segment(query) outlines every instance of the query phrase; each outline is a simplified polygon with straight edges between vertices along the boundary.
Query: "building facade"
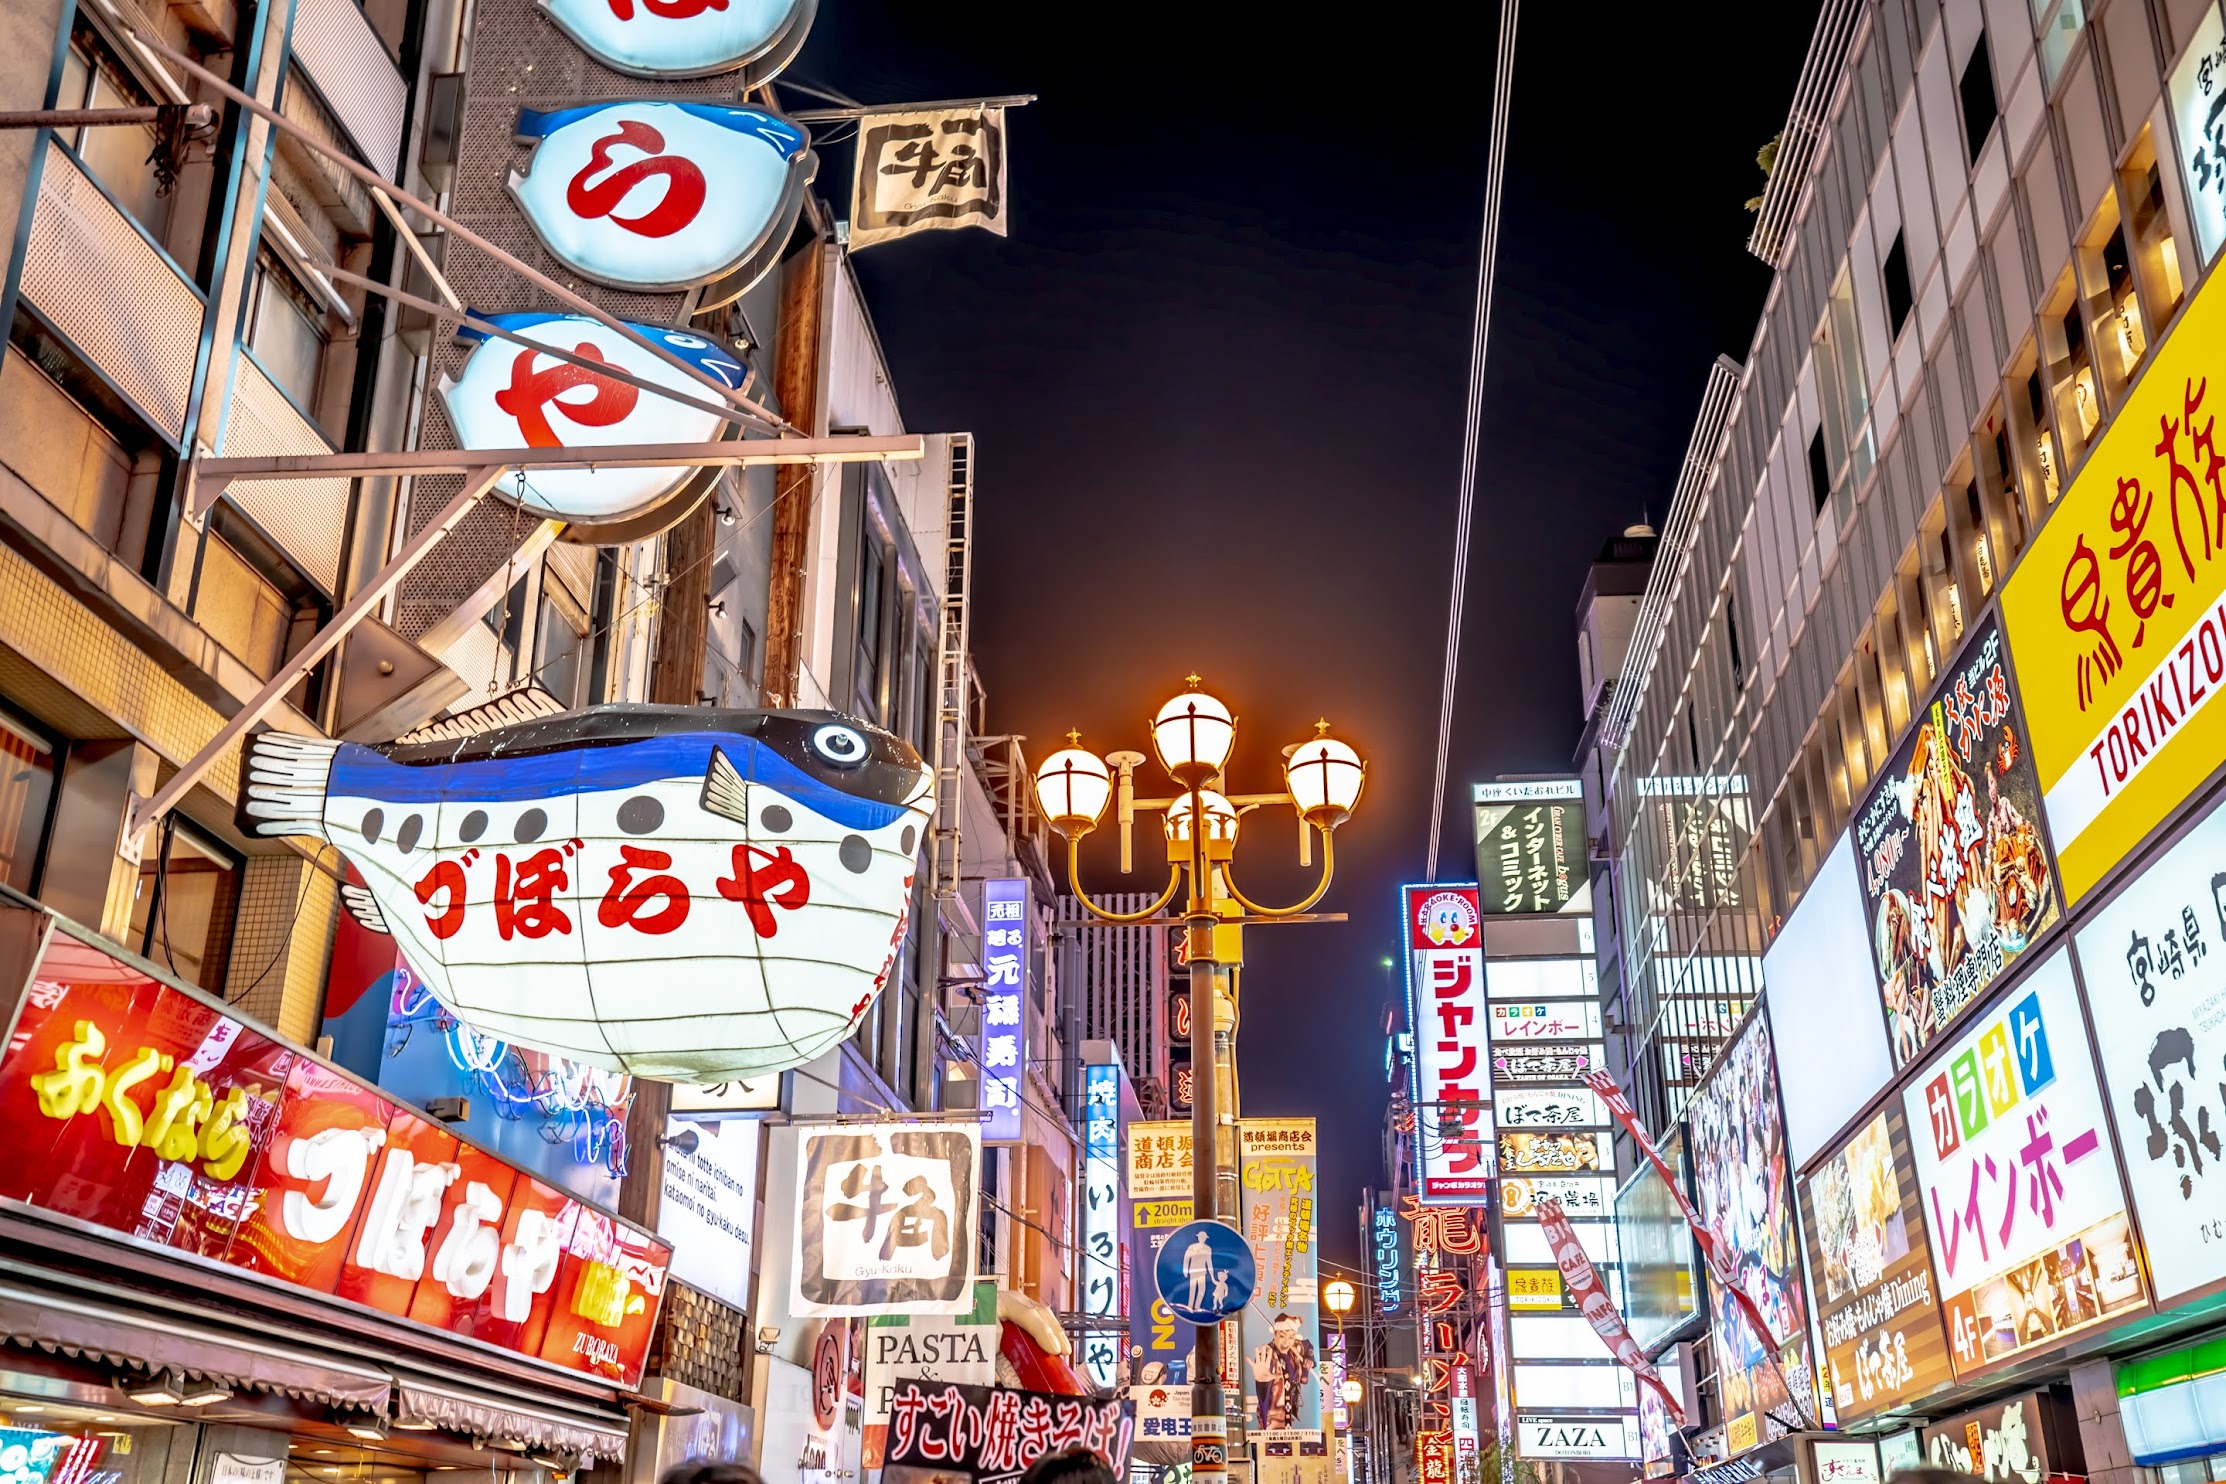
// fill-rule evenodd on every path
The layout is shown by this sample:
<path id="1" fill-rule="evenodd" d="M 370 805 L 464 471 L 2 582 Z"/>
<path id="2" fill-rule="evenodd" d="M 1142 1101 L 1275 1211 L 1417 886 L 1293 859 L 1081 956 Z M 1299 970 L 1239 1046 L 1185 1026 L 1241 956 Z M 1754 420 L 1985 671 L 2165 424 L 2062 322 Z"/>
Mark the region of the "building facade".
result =
<path id="1" fill-rule="evenodd" d="M 0 130 L 0 213 L 9 224 L 0 313 L 0 746 L 12 763 L 0 803 L 0 918 L 12 924 L 0 1021 L 24 1029 L 82 991 L 130 1020 L 97 1030 L 221 1110 L 222 1045 L 253 1047 L 290 1091 L 264 1102 L 315 1135 L 320 1101 L 376 1114 L 390 1156 L 411 1128 L 421 1162 L 484 1169 L 500 1236 L 523 1252 L 538 1220 L 597 1235 L 497 1317 L 464 1312 L 458 1282 L 336 1235 L 284 1160 L 248 1195 L 172 1122 L 104 1080 L 114 1139 L 170 1130 L 145 1220 L 93 1209 L 107 1145 L 70 1136 L 42 1152 L 49 1188 L 0 1192 L 11 1288 L 0 1307 L 0 1426 L 70 1478 L 210 1484 L 335 1472 L 649 1476 L 691 1453 L 757 1462 L 773 1483 L 856 1465 L 858 1399 L 771 1436 L 832 1332 L 856 1355 L 855 1323 L 787 1314 L 798 1131 L 855 1118 L 974 1120 L 964 1089 L 982 1051 L 960 1028 L 983 962 L 982 881 L 1025 880 L 1025 1127 L 985 1152 L 978 1269 L 1014 1295 L 1007 1318 L 1054 1358 L 1073 1297 L 1078 1043 L 1048 951 L 1053 903 L 1016 744 L 985 744 L 966 645 L 975 450 L 968 434 L 929 435 L 921 459 L 696 469 L 673 518 L 634 524 L 552 519 L 517 482 L 447 527 L 470 410 L 451 395 L 495 330 L 457 335 L 467 311 L 514 333 L 584 302 L 724 367 L 729 391 L 805 439 L 910 435 L 872 317 L 803 153 L 749 257 L 694 285 L 630 287 L 526 218 L 531 162 L 572 110 L 629 98 L 780 109 L 772 78 L 803 39 L 810 5 L 719 77 L 621 57 L 561 7 L 412 0 L 294 5 L 56 0 L 8 8 L 0 108 L 157 111 L 153 119 Z M 266 689 L 294 675 L 261 724 L 309 740 L 448 739 L 606 703 L 833 709 L 909 743 L 934 768 L 940 820 L 919 842 L 910 911 L 878 996 L 854 1032 L 793 1072 L 707 1088 L 632 1079 L 482 1035 L 424 993 L 392 939 L 351 916 L 342 857 L 242 828 L 240 752 L 223 750 L 140 841 L 125 822 Z M 571 366 L 521 356 L 508 397 L 540 400 L 496 446 L 549 446 L 528 424 L 636 406 L 583 343 Z M 196 478 L 206 457 L 338 456 L 382 467 L 211 485 Z M 2 1072 L 11 1137 L 81 1115 L 27 1063 Z M 339 647 L 301 665 L 322 626 L 370 604 Z M 240 1212 L 260 1200 L 305 1227 L 266 1233 Z M 199 1051 L 161 1039 L 200 1025 L 217 1038 Z M 378 574 L 449 530 L 398 580 Z M 247 1144 L 262 1161 L 277 1129 L 257 1123 Z M 756 138 L 792 139 L 763 111 Z"/>
<path id="2" fill-rule="evenodd" d="M 1678 1359 L 1694 1425 L 1673 1445 L 1657 1411 L 1647 1433 L 1647 1473 L 1886 1470 L 1921 1457 L 1998 1479 L 2046 1468 L 2121 1481 L 2195 1478 L 2226 1445 L 2226 1418 L 2203 1390 L 2221 1248 L 2188 1235 L 2214 1162 L 2188 1072 L 2217 1061 L 2191 948 L 2217 928 L 2195 891 L 2223 748 L 2204 720 L 2217 543 L 2206 372 L 2218 339 L 2220 11 L 2201 3 L 1850 2 L 1825 5 L 1749 246 L 1777 271 L 1746 357 L 1713 372 L 1599 742 L 1612 847 L 1628 1091 L 1739 1265 L 1760 1328 L 1655 1229 L 1677 1224 L 1668 1200 L 1625 1189 L 1626 1294 L 1646 1309 L 1649 1344 Z"/>

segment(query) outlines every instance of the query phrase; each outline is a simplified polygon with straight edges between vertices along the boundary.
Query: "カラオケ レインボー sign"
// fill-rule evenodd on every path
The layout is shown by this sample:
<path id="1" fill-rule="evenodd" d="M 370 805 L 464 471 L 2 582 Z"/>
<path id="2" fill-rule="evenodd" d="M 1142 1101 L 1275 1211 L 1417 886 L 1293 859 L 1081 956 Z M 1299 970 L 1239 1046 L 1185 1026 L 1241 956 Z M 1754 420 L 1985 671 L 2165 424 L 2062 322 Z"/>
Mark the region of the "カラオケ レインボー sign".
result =
<path id="1" fill-rule="evenodd" d="M 664 1285 L 670 1246 L 523 1173 L 356 1080 L 147 975 L 95 945 L 56 932 L 33 976 L 0 1064 L 0 1125 L 9 1131 L 12 1158 L 0 1165 L 0 1197 L 376 1310 L 626 1387 L 638 1385 Z"/>
<path id="2" fill-rule="evenodd" d="M 2077 901 L 2226 757 L 2226 472 L 2218 417 L 2226 411 L 2226 381 L 2210 386 L 2226 340 L 2226 293 L 2213 286 L 2196 295 L 2003 590 L 2001 609 L 2017 671 L 2048 823 L 2067 903 Z"/>

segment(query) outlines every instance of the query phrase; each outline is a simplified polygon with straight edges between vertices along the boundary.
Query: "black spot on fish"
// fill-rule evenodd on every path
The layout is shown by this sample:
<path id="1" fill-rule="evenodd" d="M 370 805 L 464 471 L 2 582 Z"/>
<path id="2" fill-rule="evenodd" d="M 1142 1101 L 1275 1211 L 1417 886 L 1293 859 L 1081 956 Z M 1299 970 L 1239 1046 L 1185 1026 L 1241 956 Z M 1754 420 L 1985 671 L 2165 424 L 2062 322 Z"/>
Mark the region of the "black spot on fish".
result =
<path id="1" fill-rule="evenodd" d="M 397 834 L 395 841 L 397 848 L 405 854 L 414 850 L 422 834 L 423 828 L 423 817 L 413 813 L 403 824 Z"/>
<path id="2" fill-rule="evenodd" d="M 538 840 L 547 829 L 548 819 L 546 812 L 537 807 L 528 810 L 519 817 L 514 826 L 514 839 L 521 844 Z"/>
<path id="3" fill-rule="evenodd" d="M 488 816 L 485 811 L 475 809 L 466 815 L 459 826 L 459 838 L 467 843 L 476 841 L 484 834 L 489 822 Z"/>
<path id="4" fill-rule="evenodd" d="M 844 867 L 854 873 L 864 873 L 871 864 L 872 852 L 870 844 L 862 835 L 851 834 L 844 837 L 839 846 L 839 858 Z"/>
<path id="5" fill-rule="evenodd" d="M 647 835 L 657 830 L 664 821 L 664 807 L 658 799 L 649 795 L 636 795 L 625 800 L 617 809 L 617 821 L 621 829 L 631 835 Z"/>
<path id="6" fill-rule="evenodd" d="M 784 833 L 793 827 L 793 816 L 788 809 L 777 804 L 768 806 L 761 812 L 760 823 L 765 829 L 774 833 Z"/>
<path id="7" fill-rule="evenodd" d="M 916 835 L 915 828 L 908 825 L 902 832 L 900 839 L 900 846 L 902 853 L 908 856 L 912 855 L 915 847 Z"/>
<path id="8" fill-rule="evenodd" d="M 377 808 L 373 808 L 365 814 L 360 827 L 360 831 L 367 844 L 376 844 L 382 831 L 384 822 L 383 810 Z"/>

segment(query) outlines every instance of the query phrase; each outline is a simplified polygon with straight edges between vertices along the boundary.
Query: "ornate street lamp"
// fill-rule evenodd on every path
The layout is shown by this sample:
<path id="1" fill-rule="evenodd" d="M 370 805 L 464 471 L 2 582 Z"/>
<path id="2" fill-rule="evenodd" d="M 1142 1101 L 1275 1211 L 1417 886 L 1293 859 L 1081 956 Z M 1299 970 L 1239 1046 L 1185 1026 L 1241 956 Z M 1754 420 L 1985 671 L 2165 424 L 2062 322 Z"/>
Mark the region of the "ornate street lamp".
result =
<path id="1" fill-rule="evenodd" d="M 1192 1098 L 1194 1207 L 1200 1217 L 1236 1225 L 1235 970 L 1242 964 L 1242 927 L 1248 923 L 1303 918 L 1325 894 L 1333 874 L 1333 832 L 1351 816 L 1363 789 L 1366 767 L 1356 751 L 1317 722 L 1314 736 L 1286 750 L 1283 794 L 1227 794 L 1223 774 L 1234 747 L 1236 717 L 1192 675 L 1185 690 L 1161 707 L 1150 724 L 1153 751 L 1179 791 L 1175 798 L 1137 800 L 1132 778 L 1144 755 L 1119 751 L 1102 758 L 1081 746 L 1078 733 L 1039 766 L 1035 780 L 1038 807 L 1049 825 L 1068 840 L 1068 881 L 1075 898 L 1101 923 L 1132 924 L 1155 920 L 1189 883 L 1181 914 L 1190 979 L 1192 1036 L 1206 1036 Z M 1266 908 L 1246 897 L 1232 877 L 1231 865 L 1244 813 L 1268 805 L 1289 805 L 1300 822 L 1301 863 L 1309 865 L 1314 834 L 1322 839 L 1321 875 L 1312 892 L 1292 907 Z M 1104 819 L 1110 805 L 1120 832 L 1122 871 L 1132 869 L 1132 822 L 1137 809 L 1161 813 L 1169 875 L 1165 890 L 1144 910 L 1120 914 L 1092 901 L 1079 882 L 1079 845 Z M 1225 1433 L 1220 1326 L 1200 1327 L 1192 1366 L 1194 1463 L 1201 1445 L 1215 1451 Z M 1341 1319 L 1355 1299 L 1352 1285 L 1339 1278 L 1326 1286 L 1324 1300 Z"/>

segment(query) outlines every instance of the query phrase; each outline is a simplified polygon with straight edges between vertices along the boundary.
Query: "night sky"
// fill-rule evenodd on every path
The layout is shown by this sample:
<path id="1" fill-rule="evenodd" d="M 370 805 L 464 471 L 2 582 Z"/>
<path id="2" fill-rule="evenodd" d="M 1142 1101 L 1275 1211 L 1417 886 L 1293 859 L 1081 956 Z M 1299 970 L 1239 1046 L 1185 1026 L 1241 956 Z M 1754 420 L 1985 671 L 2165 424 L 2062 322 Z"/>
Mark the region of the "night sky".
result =
<path id="1" fill-rule="evenodd" d="M 1034 92 L 1041 100 L 1009 116 L 1011 236 L 939 232 L 869 249 L 856 257 L 910 428 L 978 435 L 975 646 L 993 730 L 1023 733 L 1037 761 L 1073 726 L 1096 751 L 1148 747 L 1147 718 L 1196 669 L 1241 719 L 1232 792 L 1278 787 L 1281 750 L 1322 714 L 1370 760 L 1368 793 L 1338 838 L 1340 871 L 1323 909 L 1349 912 L 1350 924 L 1256 928 L 1248 939 L 1239 1048 L 1244 1111 L 1322 1119 L 1325 1256 L 1356 1259 L 1358 1190 L 1381 1179 L 1384 1005 L 1395 996 L 1396 884 L 1422 873 L 1448 594 L 1497 16 L 1404 10 L 1396 38 L 1364 29 L 1371 12 L 1204 5 L 1154 12 L 1177 23 L 1165 38 L 1129 27 L 1147 12 L 829 0 L 791 76 L 871 103 Z M 1758 5 L 1701 19 L 1675 7 L 1532 4 L 1522 15 L 1442 878 L 1474 878 L 1463 799 L 1472 780 L 1567 768 L 1580 724 L 1573 613 L 1587 562 L 1634 519 L 1661 520 L 1713 356 L 1745 354 L 1769 275 L 1744 249 L 1757 148 L 1781 127 L 1815 17 L 1814 5 Z M 1258 901 L 1303 894 L 1289 815 L 1248 817 L 1236 879 Z M 1157 889 L 1164 879 L 1141 837 L 1137 875 L 1119 876 L 1110 838 L 1093 838 L 1084 877 L 1095 889 Z M 820 190 L 847 203 L 848 148 L 824 147 Z M 1353 16 L 1349 36 L 1299 22 L 1303 14 Z"/>

